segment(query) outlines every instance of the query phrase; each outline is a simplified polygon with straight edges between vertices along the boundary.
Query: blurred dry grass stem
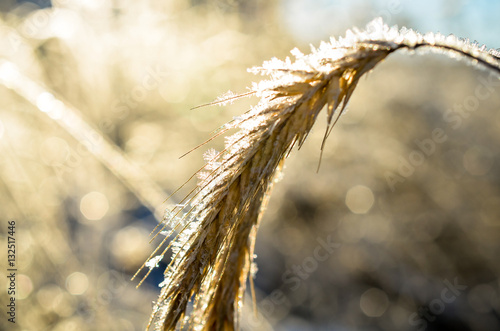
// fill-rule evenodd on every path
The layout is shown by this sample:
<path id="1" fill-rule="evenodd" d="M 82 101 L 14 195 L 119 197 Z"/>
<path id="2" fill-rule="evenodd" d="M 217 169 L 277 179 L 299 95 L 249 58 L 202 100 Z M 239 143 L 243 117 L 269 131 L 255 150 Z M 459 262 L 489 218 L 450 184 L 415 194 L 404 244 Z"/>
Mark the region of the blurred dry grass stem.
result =
<path id="1" fill-rule="evenodd" d="M 133 192 L 144 205 L 148 207 L 158 220 L 162 220 L 164 211 L 157 207 L 161 204 L 164 192 L 144 171 L 130 161 L 124 153 L 117 146 L 86 119 L 82 112 L 52 93 L 45 87 L 21 73 L 15 64 L 4 60 L 0 60 L 0 82 L 36 107 L 42 113 L 55 122 L 78 141 L 84 144 L 85 148 L 89 151 Z"/>
<path id="2" fill-rule="evenodd" d="M 390 28 L 377 19 L 368 25 L 365 31 L 348 31 L 346 37 L 323 44 L 309 55 L 304 55 L 297 50 L 292 51 L 296 61 L 271 59 L 261 67 L 251 69 L 251 72 L 269 75 L 270 79 L 254 84 L 250 92 L 240 96 L 230 95 L 210 104 L 222 104 L 250 94 L 260 97 L 260 102 L 246 113 L 227 124 L 220 133 L 235 128 L 240 130 L 226 139 L 226 148 L 220 152 L 210 151 L 204 155 L 208 163 L 197 174 L 200 180 L 197 188 L 183 200 L 184 205 L 177 207 L 165 217 L 165 222 L 159 232 L 170 226 L 163 241 L 144 265 L 152 269 L 171 246 L 173 258 L 165 273 L 161 294 L 155 306 L 150 323 L 156 330 L 172 330 L 186 325 L 195 330 L 231 330 L 239 328 L 239 318 L 248 273 L 252 278 L 256 269 L 253 265 L 253 252 L 256 233 L 271 187 L 278 177 L 285 158 L 294 146 L 302 146 L 321 110 L 326 106 L 327 127 L 321 149 L 338 118 L 343 112 L 361 76 L 371 70 L 391 53 L 399 49 L 414 50 L 424 48 L 452 55 L 459 54 L 500 73 L 498 55 L 451 36 L 428 34 L 424 36 L 407 29 Z M 156 257 L 158 250 L 175 234 L 174 240 Z M 188 303 L 194 299 L 193 311 L 188 315 Z"/>

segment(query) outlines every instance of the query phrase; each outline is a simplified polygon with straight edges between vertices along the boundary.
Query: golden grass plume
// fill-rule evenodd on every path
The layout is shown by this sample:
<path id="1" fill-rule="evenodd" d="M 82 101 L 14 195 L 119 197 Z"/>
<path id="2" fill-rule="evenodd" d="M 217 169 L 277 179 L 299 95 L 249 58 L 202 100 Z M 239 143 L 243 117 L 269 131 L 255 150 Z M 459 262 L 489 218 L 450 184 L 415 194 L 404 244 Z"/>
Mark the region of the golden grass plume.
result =
<path id="1" fill-rule="evenodd" d="M 197 174 L 200 179 L 198 186 L 183 200 L 181 205 L 168 213 L 158 233 L 169 227 L 164 239 L 143 267 L 154 268 L 169 248 L 173 250 L 173 258 L 166 270 L 161 293 L 152 313 L 149 325 L 158 330 L 173 330 L 187 325 L 192 330 L 233 330 L 239 328 L 239 317 L 248 274 L 254 274 L 253 253 L 256 233 L 269 192 L 279 173 L 285 159 L 295 145 L 301 147 L 322 109 L 326 109 L 327 127 L 321 149 L 337 120 L 344 110 L 360 78 L 397 49 L 411 50 L 426 49 L 444 53 L 453 57 L 468 58 L 500 74 L 499 55 L 497 51 L 487 49 L 452 36 L 433 34 L 422 35 L 406 28 L 388 27 L 379 18 L 368 24 L 365 31 L 349 30 L 345 37 L 322 44 L 306 56 L 296 49 L 292 51 L 296 61 L 272 59 L 250 72 L 268 75 L 269 79 L 253 84 L 249 92 L 241 95 L 227 95 L 210 104 L 222 104 L 249 95 L 261 97 L 257 105 L 224 126 L 212 139 L 232 129 L 240 129 L 237 133 L 227 138 L 224 150 L 220 152 L 210 151 L 205 154 L 207 163 Z M 193 301 L 193 311 L 188 313 L 188 304 Z M 173 236 L 173 240 L 167 246 L 167 240 Z"/>

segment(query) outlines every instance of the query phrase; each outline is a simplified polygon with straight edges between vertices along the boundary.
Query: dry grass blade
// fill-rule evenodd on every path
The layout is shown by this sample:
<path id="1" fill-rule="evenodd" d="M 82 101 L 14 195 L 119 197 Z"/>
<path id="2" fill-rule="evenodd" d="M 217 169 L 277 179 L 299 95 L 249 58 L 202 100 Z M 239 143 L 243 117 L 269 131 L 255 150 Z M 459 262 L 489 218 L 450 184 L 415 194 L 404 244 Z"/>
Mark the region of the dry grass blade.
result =
<path id="1" fill-rule="evenodd" d="M 239 328 L 238 318 L 242 302 L 247 276 L 251 268 L 255 236 L 268 194 L 286 156 L 295 145 L 301 147 L 321 110 L 326 107 L 328 125 L 325 135 L 325 140 L 337 119 L 344 110 L 361 76 L 398 49 L 414 49 L 426 47 L 432 50 L 457 53 L 473 59 L 491 69 L 500 72 L 498 59 L 486 50 L 453 37 L 430 34 L 423 36 L 411 30 L 386 27 L 380 19 L 368 24 L 366 31 L 348 31 L 346 37 L 323 44 L 309 55 L 304 55 L 294 49 L 295 63 L 288 59 L 281 61 L 274 59 L 250 71 L 269 75 L 270 79 L 253 85 L 251 91 L 261 98 L 257 105 L 242 116 L 241 120 L 228 124 L 226 128 L 239 128 L 238 132 L 227 139 L 225 152 L 210 158 L 205 167 L 207 172 L 191 200 L 192 207 L 182 219 L 183 229 L 172 246 L 174 257 L 172 263 L 166 271 L 161 293 L 152 315 L 150 323 L 156 330 L 173 330 L 187 324 L 191 329 L 208 330 L 230 330 Z M 166 219 L 166 223 L 177 226 L 179 222 L 177 218 Z M 194 299 L 194 307 L 191 313 L 187 313 L 188 303 Z M 150 260 L 157 261 L 157 257 Z"/>
<path id="2" fill-rule="evenodd" d="M 80 111 L 68 103 L 61 100 L 59 96 L 52 94 L 46 87 L 24 75 L 14 63 L 1 59 L 0 64 L 0 84 L 12 90 L 32 104 L 48 117 L 64 129 L 78 141 L 83 142 L 89 151 L 133 192 L 146 207 L 150 209 L 154 216 L 160 221 L 163 217 L 164 210 L 159 207 L 165 192 L 141 169 L 127 158 L 121 149 L 89 122 Z"/>

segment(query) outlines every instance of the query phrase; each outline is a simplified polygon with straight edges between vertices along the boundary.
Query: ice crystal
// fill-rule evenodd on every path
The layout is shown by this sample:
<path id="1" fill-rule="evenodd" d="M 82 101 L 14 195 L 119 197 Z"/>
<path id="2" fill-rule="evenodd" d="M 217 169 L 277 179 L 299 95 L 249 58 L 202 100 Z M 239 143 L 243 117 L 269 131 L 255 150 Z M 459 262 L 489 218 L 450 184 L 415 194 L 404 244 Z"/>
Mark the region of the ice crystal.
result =
<path id="1" fill-rule="evenodd" d="M 145 266 L 151 270 L 154 268 L 160 267 L 159 266 L 159 262 L 161 261 L 163 257 L 162 255 L 158 255 L 148 260 L 145 264 Z"/>

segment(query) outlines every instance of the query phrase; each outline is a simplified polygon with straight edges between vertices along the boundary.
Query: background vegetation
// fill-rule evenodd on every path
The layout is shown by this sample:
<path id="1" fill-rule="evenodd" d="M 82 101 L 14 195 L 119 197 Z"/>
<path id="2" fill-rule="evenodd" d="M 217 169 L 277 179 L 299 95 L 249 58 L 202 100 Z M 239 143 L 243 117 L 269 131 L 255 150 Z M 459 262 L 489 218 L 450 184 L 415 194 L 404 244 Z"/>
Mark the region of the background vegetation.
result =
<path id="1" fill-rule="evenodd" d="M 146 324 L 162 278 L 158 270 L 138 290 L 129 279 L 153 249 L 147 236 L 156 222 L 151 210 L 203 165 L 202 149 L 178 161 L 178 157 L 210 136 L 210 132 L 246 110 L 256 99 L 244 100 L 226 107 L 188 110 L 229 90 L 243 93 L 255 78 L 245 70 L 274 56 L 283 59 L 294 46 L 308 53 L 308 44 L 339 35 L 354 25 L 363 26 L 375 16 L 382 16 L 387 23 L 468 36 L 498 46 L 499 25 L 488 17 L 499 6 L 494 2 L 437 2 L 430 12 L 418 12 L 408 1 L 368 2 L 320 1 L 305 7 L 301 1 L 90 1 L 63 0 L 37 4 L 2 2 L 0 85 L 0 198 L 3 218 L 1 246 L 6 248 L 7 219 L 17 220 L 18 271 L 18 330 L 142 330 Z M 325 123 L 319 123 L 303 148 L 288 159 L 283 180 L 276 186 L 258 234 L 256 248 L 258 271 L 255 281 L 260 315 L 255 319 L 248 303 L 242 327 L 246 330 L 273 328 L 279 330 L 494 330 L 500 328 L 500 266 L 498 262 L 500 230 L 500 178 L 497 170 L 500 158 L 500 104 L 498 75 L 438 55 L 410 56 L 395 54 L 359 83 L 348 108 L 327 142 L 319 174 L 315 172 Z M 105 141 L 84 126 L 65 129 L 56 113 L 44 112 L 43 102 L 32 102 L 10 88 L 7 62 L 80 113 L 83 119 L 119 149 L 125 158 L 114 159 L 113 154 L 101 149 Z M 311 262 L 317 246 L 329 237 L 339 245 L 325 261 Z M 12 329 L 2 310 L 1 329 Z M 441 129 L 447 139 L 435 139 L 434 130 Z M 418 147 L 431 139 L 434 143 L 432 150 Z M 463 285 L 455 294 L 447 282 Z M 220 150 L 223 143 L 221 139 L 208 146 Z M 5 286 L 4 270 L 0 270 L 0 286 Z M 294 266 L 307 271 L 300 278 Z M 89 134 L 76 140 L 75 131 Z M 135 165 L 135 172 L 125 172 L 129 164 Z M 1 291 L 1 303 L 8 296 Z"/>

